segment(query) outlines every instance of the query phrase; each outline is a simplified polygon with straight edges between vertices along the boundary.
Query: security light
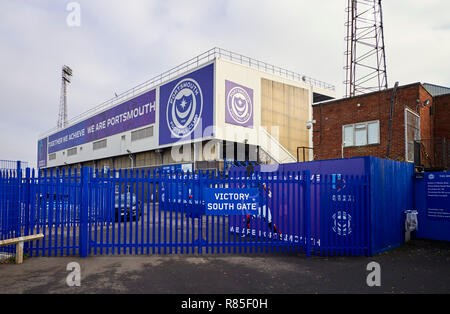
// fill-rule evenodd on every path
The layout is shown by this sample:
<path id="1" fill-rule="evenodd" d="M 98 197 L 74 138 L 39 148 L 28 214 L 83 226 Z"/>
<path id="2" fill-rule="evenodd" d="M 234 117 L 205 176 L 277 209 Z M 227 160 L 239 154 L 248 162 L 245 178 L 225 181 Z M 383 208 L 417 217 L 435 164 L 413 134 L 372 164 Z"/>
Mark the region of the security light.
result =
<path id="1" fill-rule="evenodd" d="M 310 120 L 312 121 L 307 121 L 306 127 L 308 130 L 312 128 L 313 124 L 317 123 L 316 122 L 316 120 Z"/>
<path id="2" fill-rule="evenodd" d="M 428 99 L 421 103 L 420 100 L 421 99 L 416 99 L 416 111 L 417 111 L 419 106 L 423 106 L 424 107 L 430 104 L 430 99 Z"/>

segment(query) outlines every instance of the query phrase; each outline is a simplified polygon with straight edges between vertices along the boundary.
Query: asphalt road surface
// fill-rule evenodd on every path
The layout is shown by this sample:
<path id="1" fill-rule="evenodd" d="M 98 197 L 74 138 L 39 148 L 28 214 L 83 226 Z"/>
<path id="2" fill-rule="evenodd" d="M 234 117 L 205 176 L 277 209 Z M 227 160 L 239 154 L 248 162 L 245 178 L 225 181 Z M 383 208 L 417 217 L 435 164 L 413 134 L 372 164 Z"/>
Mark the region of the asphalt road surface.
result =
<path id="1" fill-rule="evenodd" d="M 41 257 L 25 259 L 23 265 L 7 264 L 0 265 L 0 293 L 136 293 L 169 294 L 176 293 L 199 294 L 257 294 L 277 293 L 281 294 L 304 293 L 450 293 L 450 243 L 437 241 L 413 240 L 398 248 L 373 257 L 316 257 L 306 258 L 304 254 L 292 254 L 224 255 L 190 255 L 92 256 L 84 259 L 76 257 Z M 370 271 L 366 270 L 367 264 L 373 260 L 381 265 L 381 287 L 369 287 L 365 282 Z M 81 286 L 69 287 L 65 281 L 70 272 L 65 269 L 70 262 L 78 262 L 81 267 Z"/>

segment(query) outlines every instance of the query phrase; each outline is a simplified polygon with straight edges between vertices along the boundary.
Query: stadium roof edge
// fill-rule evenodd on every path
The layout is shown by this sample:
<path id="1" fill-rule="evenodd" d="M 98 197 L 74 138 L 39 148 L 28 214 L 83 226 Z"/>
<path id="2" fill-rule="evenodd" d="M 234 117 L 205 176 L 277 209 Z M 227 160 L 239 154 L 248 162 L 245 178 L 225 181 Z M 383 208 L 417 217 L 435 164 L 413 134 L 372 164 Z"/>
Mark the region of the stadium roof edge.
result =
<path id="1" fill-rule="evenodd" d="M 195 57 L 136 86 L 70 119 L 67 126 L 64 129 L 69 127 L 82 120 L 121 103 L 132 97 L 136 96 L 150 89 L 163 84 L 173 79 L 182 74 L 206 64 L 217 59 L 223 59 L 239 63 L 250 68 L 257 69 L 261 71 L 294 80 L 311 84 L 313 86 L 335 91 L 335 86 L 331 84 L 300 74 L 255 59 L 217 47 L 215 47 Z M 60 130 L 55 127 L 39 134 L 39 139 L 46 137 Z"/>

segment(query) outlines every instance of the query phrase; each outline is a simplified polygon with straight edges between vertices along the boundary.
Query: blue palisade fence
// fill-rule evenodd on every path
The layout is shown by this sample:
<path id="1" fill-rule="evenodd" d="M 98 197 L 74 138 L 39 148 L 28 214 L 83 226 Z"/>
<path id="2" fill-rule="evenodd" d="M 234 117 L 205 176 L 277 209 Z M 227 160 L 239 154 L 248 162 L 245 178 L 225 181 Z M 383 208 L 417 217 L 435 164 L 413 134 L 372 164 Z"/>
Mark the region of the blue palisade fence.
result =
<path id="1" fill-rule="evenodd" d="M 44 239 L 26 244 L 25 251 L 32 256 L 59 256 L 109 254 L 200 254 L 223 253 L 229 254 L 279 252 L 301 252 L 307 255 L 370 255 L 369 244 L 369 181 L 367 176 L 311 174 L 310 170 L 265 172 L 248 172 L 238 167 L 228 173 L 211 171 L 201 171 L 192 172 L 151 170 L 109 170 L 103 173 L 90 168 L 42 171 L 26 169 L 23 177 L 21 171 L 6 170 L 0 172 L 0 239 L 43 233 Z M 237 191 L 257 191 L 253 212 L 211 214 L 205 201 L 206 193 L 217 191 Z M 237 208 L 244 206 L 237 200 Z"/>

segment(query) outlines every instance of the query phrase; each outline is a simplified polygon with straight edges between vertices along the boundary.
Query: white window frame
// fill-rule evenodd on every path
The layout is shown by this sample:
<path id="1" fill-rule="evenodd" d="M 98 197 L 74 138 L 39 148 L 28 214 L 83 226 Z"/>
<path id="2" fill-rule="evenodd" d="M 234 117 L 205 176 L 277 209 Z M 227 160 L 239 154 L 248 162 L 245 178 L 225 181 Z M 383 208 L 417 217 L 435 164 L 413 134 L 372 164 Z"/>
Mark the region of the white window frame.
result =
<path id="1" fill-rule="evenodd" d="M 380 120 L 371 120 L 373 121 L 360 122 L 351 124 L 347 124 L 342 126 L 342 146 L 345 147 L 360 147 L 380 144 Z M 362 145 L 356 145 L 355 130 L 355 125 L 365 124 L 366 132 L 366 144 Z M 370 143 L 369 145 L 369 137 L 368 126 L 370 123 L 374 123 L 375 122 L 379 123 L 378 124 L 378 141 L 375 143 Z M 348 127 L 351 126 L 353 130 L 353 145 L 345 145 L 344 141 L 345 139 L 345 132 L 344 134 L 345 127 Z"/>
<path id="2" fill-rule="evenodd" d="M 404 120 L 405 122 L 405 161 L 408 162 L 414 162 L 414 158 L 413 156 L 413 160 L 408 160 L 408 140 L 407 135 L 408 125 L 407 114 L 408 112 L 411 113 L 418 118 L 418 129 L 419 141 L 420 139 L 420 115 L 408 108 L 405 108 Z"/>

